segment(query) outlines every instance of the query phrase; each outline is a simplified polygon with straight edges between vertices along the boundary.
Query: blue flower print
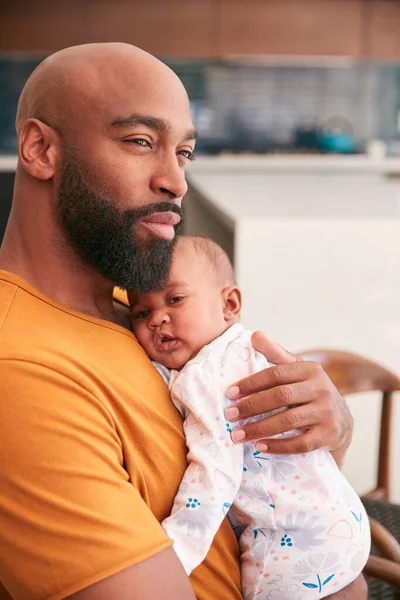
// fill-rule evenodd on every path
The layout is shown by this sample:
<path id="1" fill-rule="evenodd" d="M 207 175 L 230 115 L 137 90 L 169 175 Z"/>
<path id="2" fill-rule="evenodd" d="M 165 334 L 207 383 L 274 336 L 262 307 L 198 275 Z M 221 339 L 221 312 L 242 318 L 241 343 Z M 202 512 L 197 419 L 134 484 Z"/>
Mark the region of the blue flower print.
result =
<path id="1" fill-rule="evenodd" d="M 283 548 L 283 546 L 287 546 L 291 547 L 293 546 L 292 539 L 285 533 L 283 537 L 282 536 L 280 544 Z"/>
<path id="2" fill-rule="evenodd" d="M 189 497 L 186 506 L 186 508 L 196 508 L 200 506 L 201 504 L 197 498 L 195 498 Z"/>
<path id="3" fill-rule="evenodd" d="M 294 568 L 294 572 L 299 574 L 293 577 L 293 579 L 300 581 L 304 587 L 311 589 L 317 589 L 320 594 L 323 587 L 332 580 L 339 565 L 339 555 L 331 551 L 326 554 L 322 553 L 313 553 L 309 554 L 304 558 L 297 562 Z"/>

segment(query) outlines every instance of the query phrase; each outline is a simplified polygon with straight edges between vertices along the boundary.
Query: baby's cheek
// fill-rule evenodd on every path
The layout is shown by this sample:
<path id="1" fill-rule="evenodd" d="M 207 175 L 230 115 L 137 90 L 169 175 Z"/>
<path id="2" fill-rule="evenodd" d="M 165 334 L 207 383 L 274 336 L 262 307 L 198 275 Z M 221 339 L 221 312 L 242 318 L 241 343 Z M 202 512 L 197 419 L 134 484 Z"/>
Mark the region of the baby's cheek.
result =
<path id="1" fill-rule="evenodd" d="M 150 339 L 148 335 L 144 326 L 140 324 L 134 324 L 133 327 L 133 332 L 141 345 L 146 351 L 148 354 L 149 343 L 150 345 Z"/>

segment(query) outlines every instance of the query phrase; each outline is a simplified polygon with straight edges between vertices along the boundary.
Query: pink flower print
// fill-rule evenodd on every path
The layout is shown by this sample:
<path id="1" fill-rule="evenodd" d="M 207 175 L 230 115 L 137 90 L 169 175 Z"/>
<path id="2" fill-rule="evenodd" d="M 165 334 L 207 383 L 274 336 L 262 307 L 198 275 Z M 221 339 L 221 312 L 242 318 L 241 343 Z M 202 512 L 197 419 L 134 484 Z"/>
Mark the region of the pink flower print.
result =
<path id="1" fill-rule="evenodd" d="M 243 347 L 241 344 L 237 343 L 233 343 L 232 346 L 237 356 L 244 362 L 248 362 L 250 358 L 251 354 L 251 351 L 249 347 Z"/>
<path id="2" fill-rule="evenodd" d="M 197 426 L 199 422 L 198 420 L 193 413 L 189 413 L 188 417 L 185 420 L 185 427 L 186 429 L 190 427 L 195 427 Z"/>
<path id="3" fill-rule="evenodd" d="M 327 487 L 321 480 L 317 471 L 313 465 L 305 464 L 299 467 L 312 478 L 305 481 L 300 484 L 301 488 L 305 490 L 313 489 L 317 489 L 319 496 L 322 501 L 327 501 L 329 498 L 329 491 Z"/>
<path id="4" fill-rule="evenodd" d="M 221 491 L 225 489 L 226 489 L 229 484 L 232 484 L 232 478 L 217 468 L 214 472 L 215 484 L 216 482 L 217 488 Z"/>
<path id="5" fill-rule="evenodd" d="M 193 380 L 197 385 L 196 393 L 200 395 L 200 396 L 204 396 L 205 395 L 207 390 L 198 374 L 196 374 L 193 378 Z"/>

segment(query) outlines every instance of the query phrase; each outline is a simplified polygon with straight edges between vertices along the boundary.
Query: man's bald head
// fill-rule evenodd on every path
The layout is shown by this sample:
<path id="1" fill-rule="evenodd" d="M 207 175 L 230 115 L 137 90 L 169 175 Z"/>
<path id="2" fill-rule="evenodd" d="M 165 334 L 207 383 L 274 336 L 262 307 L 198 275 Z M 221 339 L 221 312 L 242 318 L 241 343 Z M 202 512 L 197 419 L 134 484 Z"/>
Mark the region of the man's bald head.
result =
<path id="1" fill-rule="evenodd" d="M 188 103 L 186 92 L 181 82 L 172 70 L 152 55 L 134 46 L 123 43 L 94 43 L 67 48 L 53 54 L 45 59 L 33 72 L 27 81 L 20 97 L 16 119 L 16 127 L 18 134 L 24 122 L 30 118 L 36 118 L 62 132 L 77 119 L 82 124 L 92 112 L 103 113 L 109 111 L 113 104 L 116 111 L 120 104 L 119 97 L 123 96 L 123 89 L 129 87 L 131 95 L 146 93 L 150 80 L 157 82 L 158 89 Z"/>
<path id="2" fill-rule="evenodd" d="M 196 255 L 204 264 L 205 269 L 209 272 L 210 276 L 215 278 L 216 283 L 222 289 L 229 286 L 236 285 L 236 282 L 233 267 L 227 253 L 215 242 L 209 238 L 201 236 L 182 236 L 178 241 L 175 252 L 184 252 L 189 248 L 193 249 Z"/>

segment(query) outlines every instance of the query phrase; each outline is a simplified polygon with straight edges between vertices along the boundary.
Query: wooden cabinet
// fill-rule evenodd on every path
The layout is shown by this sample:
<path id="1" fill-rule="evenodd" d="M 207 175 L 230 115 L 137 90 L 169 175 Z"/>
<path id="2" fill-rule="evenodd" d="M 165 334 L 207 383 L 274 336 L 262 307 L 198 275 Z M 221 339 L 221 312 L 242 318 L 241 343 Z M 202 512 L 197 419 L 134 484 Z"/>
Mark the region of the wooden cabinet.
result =
<path id="1" fill-rule="evenodd" d="M 254 55 L 258 54 L 271 55 L 320 55 L 361 57 L 362 49 L 362 32 L 363 0 L 221 0 L 220 37 L 220 52 L 222 56 L 233 55 Z"/>
<path id="2" fill-rule="evenodd" d="M 400 61 L 400 2 L 397 0 L 366 0 L 367 4 L 365 42 L 366 48 L 365 57 L 373 60 Z"/>
<path id="3" fill-rule="evenodd" d="M 49 0 L 39 0 L 32 2 L 25 0 L 16 0 L 10 3 L 0 3 L 0 50 L 47 51 L 51 52 L 70 45 L 98 41 L 125 41 L 139 46 L 159 56 L 190 57 L 202 57 L 215 56 L 218 22 L 215 18 L 216 0 L 60 0 L 56 2 Z"/>
<path id="4" fill-rule="evenodd" d="M 216 23 L 213 18 L 214 0 L 137 0 L 133 1 L 123 0 L 104 1 L 92 0 L 88 3 L 87 28 L 86 36 L 88 41 L 124 41 L 138 46 L 158 56 L 165 57 L 205 57 L 215 55 L 215 31 Z"/>
<path id="5" fill-rule="evenodd" d="M 15 0 L 15 2 L 6 2 L 0 3 L 0 51 L 14 51 L 53 52 L 64 47 L 84 43 L 85 39 L 85 24 L 82 18 L 82 1 L 74 0 L 55 2 L 51 0 L 38 0 L 34 2 L 22 0 Z"/>
<path id="6" fill-rule="evenodd" d="M 161 57 L 188 58 L 213 58 L 235 56 L 341 56 L 362 59 L 400 61 L 400 0 L 57 0 L 15 0 L 11 2 L 0 2 L 0 51 L 26 51 L 51 52 L 66 46 L 95 41 L 125 41 L 139 46 Z"/>

